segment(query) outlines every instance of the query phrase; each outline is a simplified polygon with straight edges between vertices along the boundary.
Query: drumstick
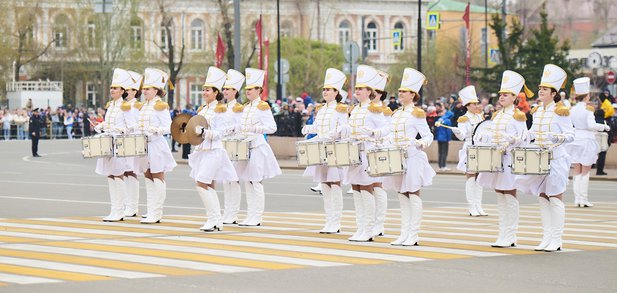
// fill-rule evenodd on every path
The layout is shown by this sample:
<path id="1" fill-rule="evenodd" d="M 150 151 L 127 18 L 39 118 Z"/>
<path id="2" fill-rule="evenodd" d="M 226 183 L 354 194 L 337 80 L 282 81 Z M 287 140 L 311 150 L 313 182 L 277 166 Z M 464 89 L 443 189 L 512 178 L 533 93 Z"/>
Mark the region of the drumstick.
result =
<path id="1" fill-rule="evenodd" d="M 454 129 L 457 127 L 453 127 L 445 125 L 440 122 L 436 122 L 435 125 L 437 127 L 443 127 L 449 129 Z"/>

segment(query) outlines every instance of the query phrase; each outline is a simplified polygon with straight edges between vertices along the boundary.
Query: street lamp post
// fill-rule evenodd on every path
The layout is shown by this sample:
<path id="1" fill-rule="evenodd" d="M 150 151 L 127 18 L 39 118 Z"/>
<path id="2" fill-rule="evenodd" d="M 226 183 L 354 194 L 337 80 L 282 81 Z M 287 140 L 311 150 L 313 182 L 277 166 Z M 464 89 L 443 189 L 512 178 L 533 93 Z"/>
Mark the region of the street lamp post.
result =
<path id="1" fill-rule="evenodd" d="M 282 80 L 281 59 L 280 31 L 280 0 L 277 0 L 277 55 L 277 82 L 276 89 L 277 94 L 276 99 L 281 101 L 282 97 L 282 88 L 281 84 Z"/>
<path id="2" fill-rule="evenodd" d="M 417 30 L 417 70 L 421 72 L 422 72 L 422 31 L 421 14 L 422 0 L 418 0 L 418 9 Z M 421 88 L 419 94 L 421 98 L 422 96 L 422 90 Z M 422 100 L 419 101 L 422 102 Z"/>
<path id="3" fill-rule="evenodd" d="M 240 65 L 241 57 L 240 46 L 241 38 L 240 40 L 241 34 L 240 25 L 240 0 L 234 0 L 234 44 L 235 42 L 234 49 L 234 63 L 233 65 L 235 70 L 241 71 Z M 231 64 L 228 65 L 231 66 Z"/>

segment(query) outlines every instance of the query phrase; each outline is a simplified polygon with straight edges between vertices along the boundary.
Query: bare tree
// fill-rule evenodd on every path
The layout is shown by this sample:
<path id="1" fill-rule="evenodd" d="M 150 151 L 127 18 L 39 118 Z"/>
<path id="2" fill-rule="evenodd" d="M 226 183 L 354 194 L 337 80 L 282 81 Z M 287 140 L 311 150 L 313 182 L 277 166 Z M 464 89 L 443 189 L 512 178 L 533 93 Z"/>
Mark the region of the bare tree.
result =
<path id="1" fill-rule="evenodd" d="M 230 1 L 222 0 L 216 0 L 220 9 L 222 18 L 223 37 L 226 42 L 227 52 L 226 51 L 228 67 L 233 67 L 235 63 L 234 56 L 234 48 L 232 30 L 231 31 L 232 23 L 232 19 L 230 19 L 229 15 Z"/>
<path id="2" fill-rule="evenodd" d="M 159 0 L 159 10 L 162 16 L 162 21 L 161 25 L 166 35 L 165 44 L 160 44 L 155 41 L 155 43 L 167 60 L 167 64 L 170 74 L 170 80 L 175 86 L 179 74 L 182 69 L 185 55 L 185 44 L 183 35 L 181 38 L 180 52 L 178 58 L 176 55 L 176 44 L 173 32 L 173 18 L 166 8 L 166 0 Z M 168 95 L 168 102 L 172 108 L 174 104 L 174 90 L 171 86 Z"/>

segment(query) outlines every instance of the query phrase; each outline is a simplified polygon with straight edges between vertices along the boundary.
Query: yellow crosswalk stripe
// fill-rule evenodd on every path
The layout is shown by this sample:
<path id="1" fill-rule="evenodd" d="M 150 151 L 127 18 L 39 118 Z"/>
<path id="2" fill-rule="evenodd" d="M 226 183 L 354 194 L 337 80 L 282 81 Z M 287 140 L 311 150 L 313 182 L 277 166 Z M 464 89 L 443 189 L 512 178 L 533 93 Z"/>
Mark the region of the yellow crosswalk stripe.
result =
<path id="1" fill-rule="evenodd" d="M 34 238 L 30 238 L 11 236 L 0 236 L 0 242 L 13 243 L 27 243 L 40 241 L 42 240 Z"/>
<path id="2" fill-rule="evenodd" d="M 39 220 L 23 219 L 10 219 L 4 221 L 10 223 L 31 224 L 53 226 L 66 227 L 87 229 L 112 231 L 127 232 L 147 233 L 154 234 L 162 234 L 165 232 L 163 230 L 159 231 L 129 227 L 127 226 L 122 226 L 122 222 L 114 223 L 117 225 L 101 226 L 88 224 L 84 224 L 65 222 L 59 222 Z M 173 233 L 178 233 L 173 231 L 169 231 Z"/>
<path id="3" fill-rule="evenodd" d="M 149 249 L 145 249 L 128 247 L 112 246 L 86 243 L 66 242 L 48 242 L 43 245 L 82 249 L 86 249 L 102 251 L 125 253 L 150 256 L 188 260 L 202 262 L 219 264 L 242 267 L 277 270 L 301 268 L 303 266 L 289 264 L 241 259 L 238 258 L 222 257 L 211 255 L 207 255 L 193 254 L 189 252 L 179 252 Z"/>
<path id="4" fill-rule="evenodd" d="M 20 232 L 36 234 L 53 235 L 62 236 L 66 236 L 84 238 L 91 238 L 104 239 L 117 238 L 117 236 L 109 235 L 94 234 L 86 233 L 75 232 L 63 231 L 55 231 L 39 229 L 28 228 L 8 227 L 3 227 L 8 231 Z"/>
<path id="5" fill-rule="evenodd" d="M 78 273 L 47 269 L 4 264 L 0 264 L 0 272 L 12 273 L 13 274 L 33 276 L 40 277 L 63 280 L 68 281 L 88 281 L 109 280 L 113 278 L 103 276 L 93 275 L 85 273 Z"/>
<path id="6" fill-rule="evenodd" d="M 178 268 L 173 268 L 151 265 L 147 265 L 135 263 L 85 257 L 60 254 L 35 252 L 31 251 L 25 251 L 6 249 L 0 248 L 0 255 L 25 258 L 60 262 L 86 265 L 110 268 L 135 271 L 168 275 L 190 275 L 205 274 L 205 272 Z"/>

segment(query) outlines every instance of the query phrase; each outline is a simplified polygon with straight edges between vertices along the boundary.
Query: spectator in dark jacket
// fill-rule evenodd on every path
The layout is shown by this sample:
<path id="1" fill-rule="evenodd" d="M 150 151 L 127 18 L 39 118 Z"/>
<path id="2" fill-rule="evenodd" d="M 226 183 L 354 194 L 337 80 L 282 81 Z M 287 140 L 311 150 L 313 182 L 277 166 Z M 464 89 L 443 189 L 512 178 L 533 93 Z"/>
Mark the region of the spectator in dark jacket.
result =
<path id="1" fill-rule="evenodd" d="M 450 143 L 452 135 L 452 131 L 448 128 L 444 127 L 435 127 L 435 138 L 438 142 L 438 166 L 441 171 L 446 171 L 450 170 L 446 165 L 446 160 L 447 160 L 449 141 Z M 453 112 L 447 111 L 437 120 L 436 125 L 439 124 L 447 126 L 452 126 L 452 122 Z"/>

